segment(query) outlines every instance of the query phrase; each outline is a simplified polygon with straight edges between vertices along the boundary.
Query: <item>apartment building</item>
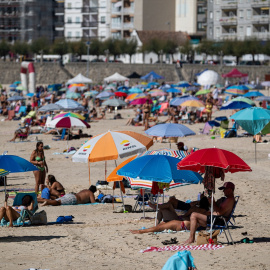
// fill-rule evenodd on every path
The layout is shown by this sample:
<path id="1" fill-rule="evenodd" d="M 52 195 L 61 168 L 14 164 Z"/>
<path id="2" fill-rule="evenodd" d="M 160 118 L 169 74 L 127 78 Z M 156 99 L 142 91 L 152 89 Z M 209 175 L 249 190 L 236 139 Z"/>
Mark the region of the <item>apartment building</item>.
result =
<path id="1" fill-rule="evenodd" d="M 54 5 L 54 39 L 62 39 L 64 38 L 64 34 L 65 20 L 64 22 L 65 7 L 64 0 L 55 0 Z"/>
<path id="2" fill-rule="evenodd" d="M 242 40 L 253 37 L 257 38 L 261 40 L 266 40 L 270 38 L 269 26 L 270 24 L 270 15 L 269 11 L 270 7 L 270 0 L 208 0 L 208 9 L 207 13 L 208 18 L 207 31 L 207 38 L 214 40 L 237 39 Z"/>
<path id="3" fill-rule="evenodd" d="M 54 1 L 52 0 L 41 1 L 37 0 L 0 0 L 0 40 L 4 40 L 8 42 L 13 43 L 17 41 L 22 41 L 30 43 L 37 38 L 45 36 L 49 41 L 53 41 L 54 37 L 53 12 L 54 5 Z"/>

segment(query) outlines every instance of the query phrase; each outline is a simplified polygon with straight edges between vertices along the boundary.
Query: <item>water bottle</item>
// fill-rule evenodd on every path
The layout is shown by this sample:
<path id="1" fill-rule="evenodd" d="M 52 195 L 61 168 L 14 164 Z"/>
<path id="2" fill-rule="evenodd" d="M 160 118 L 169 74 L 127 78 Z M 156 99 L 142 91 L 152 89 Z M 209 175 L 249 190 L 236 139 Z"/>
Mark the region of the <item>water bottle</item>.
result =
<path id="1" fill-rule="evenodd" d="M 198 195 L 197 200 L 200 201 L 201 196 L 201 192 L 199 192 Z"/>

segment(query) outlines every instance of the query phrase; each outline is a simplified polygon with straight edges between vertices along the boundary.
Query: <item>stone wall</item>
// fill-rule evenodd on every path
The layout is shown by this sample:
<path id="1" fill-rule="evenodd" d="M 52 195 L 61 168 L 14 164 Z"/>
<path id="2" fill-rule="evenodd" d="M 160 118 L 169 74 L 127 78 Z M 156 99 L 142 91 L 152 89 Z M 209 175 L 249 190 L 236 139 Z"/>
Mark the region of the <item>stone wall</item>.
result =
<path id="1" fill-rule="evenodd" d="M 127 76 L 133 72 L 137 72 L 139 74 L 144 75 L 152 70 L 165 77 L 165 80 L 170 82 L 175 81 L 180 81 L 174 65 L 164 64 L 133 64 L 111 63 L 89 63 L 89 76 L 93 81 L 95 83 L 103 82 L 104 78 L 111 75 L 116 72 L 121 74 Z M 34 63 L 36 74 L 36 79 L 37 85 L 42 84 L 47 84 L 60 83 L 64 82 L 80 73 L 88 77 L 87 70 L 87 63 L 84 62 L 80 63 L 69 63 L 62 67 L 57 63 L 49 63 Z M 196 73 L 198 73 L 207 68 L 210 70 L 214 70 L 221 74 L 231 71 L 233 67 L 230 66 L 196 65 L 184 64 L 181 72 L 184 79 L 188 81 L 193 81 Z M 0 62 L 0 84 L 10 84 L 16 81 L 20 80 L 20 63 L 8 62 Z M 264 74 L 270 74 L 270 67 L 266 66 L 238 66 L 237 68 L 244 73 L 249 73 L 249 81 L 255 80 L 259 77 L 259 81 L 265 81 Z M 135 82 L 139 80 L 137 79 L 132 81 Z"/>

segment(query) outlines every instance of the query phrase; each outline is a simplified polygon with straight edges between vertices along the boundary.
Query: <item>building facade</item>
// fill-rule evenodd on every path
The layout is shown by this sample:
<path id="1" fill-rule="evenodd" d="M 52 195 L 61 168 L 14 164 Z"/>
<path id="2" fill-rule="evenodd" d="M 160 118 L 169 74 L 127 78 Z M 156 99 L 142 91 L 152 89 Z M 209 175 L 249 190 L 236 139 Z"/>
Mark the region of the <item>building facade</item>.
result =
<path id="1" fill-rule="evenodd" d="M 0 0 L 0 40 L 4 40 L 8 42 L 13 43 L 17 41 L 21 41 L 30 43 L 34 40 L 41 37 L 45 37 L 52 42 L 54 38 L 54 18 L 53 20 L 54 1 L 52 0 L 41 1 L 37 0 Z"/>
<path id="2" fill-rule="evenodd" d="M 266 40 L 270 38 L 269 26 L 270 24 L 270 15 L 269 11 L 270 7 L 270 0 L 222 0 L 208 0 L 208 9 L 207 13 L 208 18 L 207 25 L 207 39 L 217 40 L 236 39 L 243 40 L 249 38 L 256 38 L 260 40 Z"/>

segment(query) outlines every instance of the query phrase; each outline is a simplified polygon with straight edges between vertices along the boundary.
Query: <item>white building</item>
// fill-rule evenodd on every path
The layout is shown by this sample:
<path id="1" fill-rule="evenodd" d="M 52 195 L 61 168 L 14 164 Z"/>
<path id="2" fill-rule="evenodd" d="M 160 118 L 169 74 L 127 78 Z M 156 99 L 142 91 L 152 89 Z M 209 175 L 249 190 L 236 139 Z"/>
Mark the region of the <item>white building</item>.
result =
<path id="1" fill-rule="evenodd" d="M 111 18 L 111 1 L 109 0 L 99 0 L 98 21 L 98 35 L 99 39 L 103 41 L 104 40 L 110 37 Z"/>

